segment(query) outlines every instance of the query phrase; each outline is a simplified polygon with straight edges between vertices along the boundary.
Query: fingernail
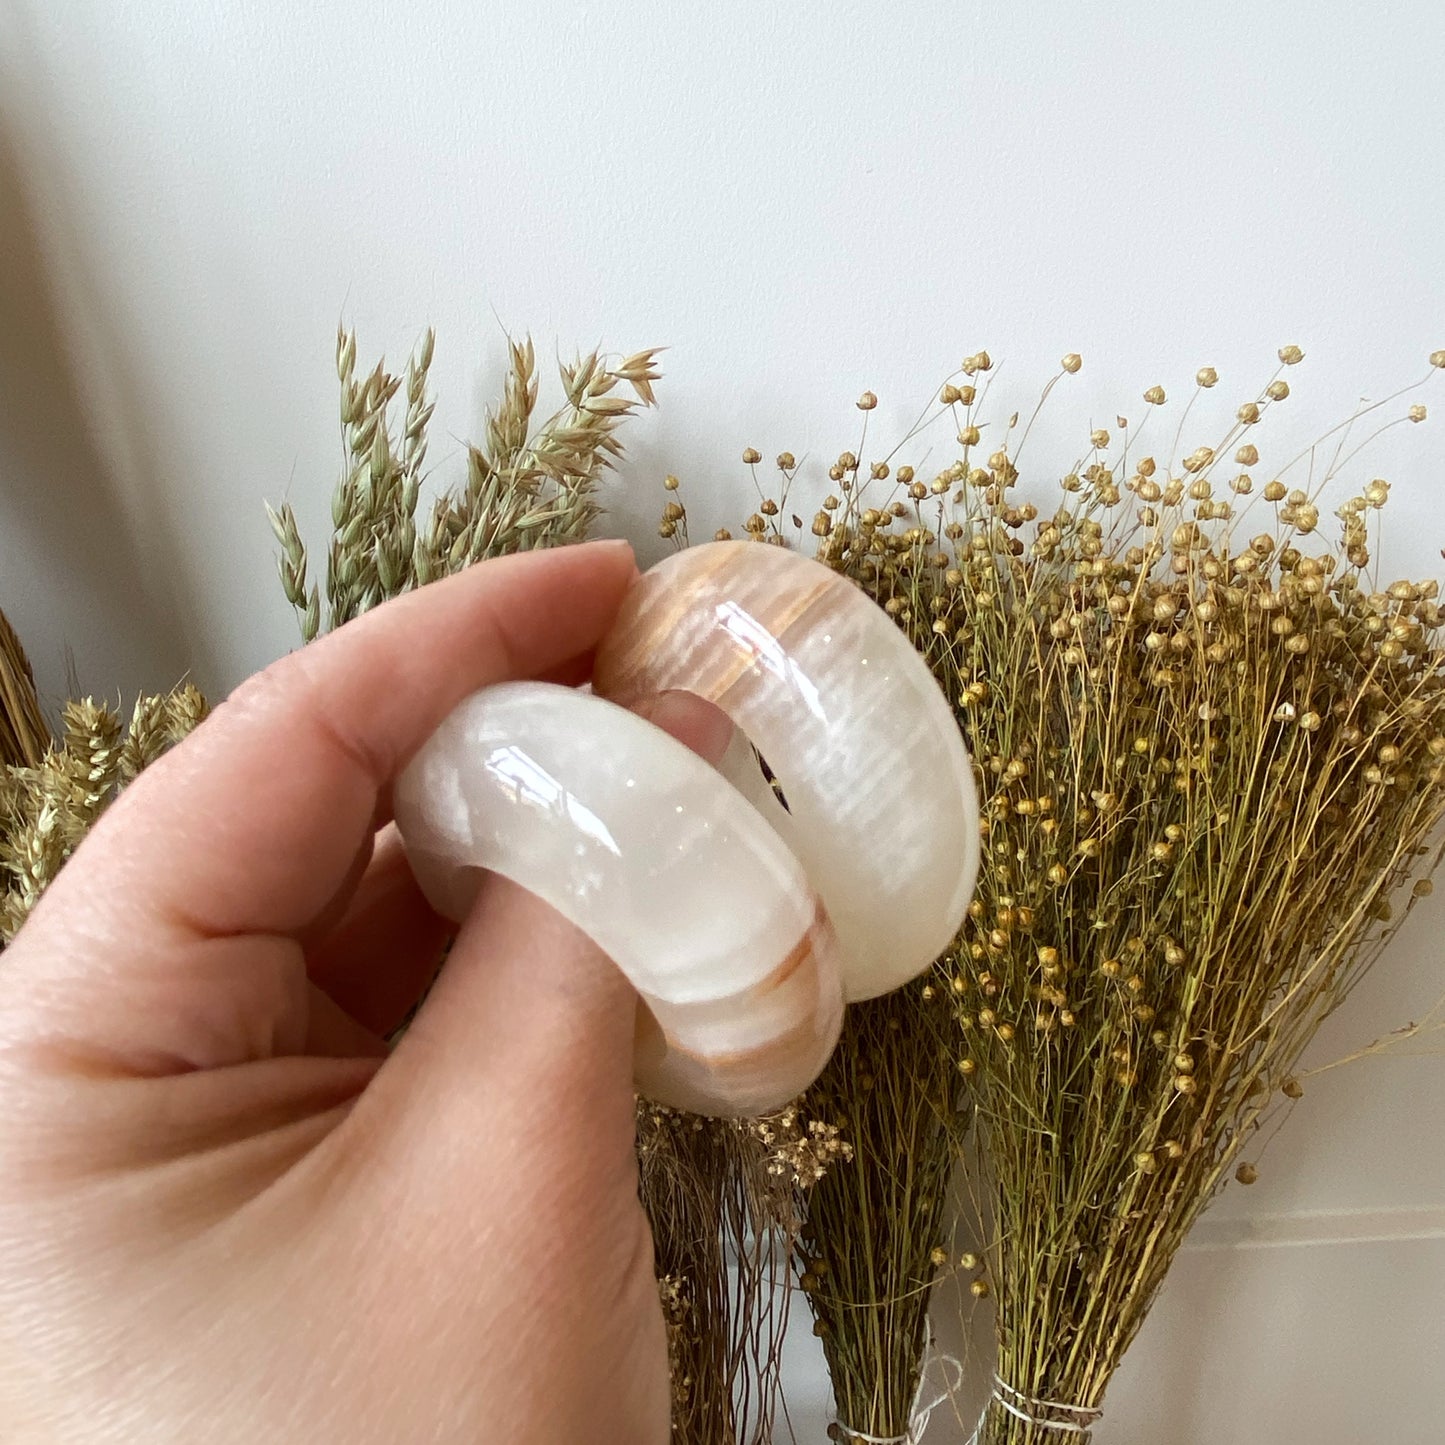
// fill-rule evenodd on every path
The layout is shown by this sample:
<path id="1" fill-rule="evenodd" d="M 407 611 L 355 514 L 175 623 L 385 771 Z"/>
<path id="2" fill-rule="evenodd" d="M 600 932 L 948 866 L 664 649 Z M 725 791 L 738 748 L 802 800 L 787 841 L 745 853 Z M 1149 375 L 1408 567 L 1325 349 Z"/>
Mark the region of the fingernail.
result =
<path id="1" fill-rule="evenodd" d="M 633 711 L 672 736 L 710 763 L 715 764 L 720 761 L 732 739 L 734 726 L 727 714 L 712 704 L 693 694 L 682 691 L 668 691 L 634 704 Z"/>
<path id="2" fill-rule="evenodd" d="M 635 554 L 631 543 L 624 539 L 605 539 L 586 544 L 601 554 L 612 556 L 625 556 L 635 563 Z"/>

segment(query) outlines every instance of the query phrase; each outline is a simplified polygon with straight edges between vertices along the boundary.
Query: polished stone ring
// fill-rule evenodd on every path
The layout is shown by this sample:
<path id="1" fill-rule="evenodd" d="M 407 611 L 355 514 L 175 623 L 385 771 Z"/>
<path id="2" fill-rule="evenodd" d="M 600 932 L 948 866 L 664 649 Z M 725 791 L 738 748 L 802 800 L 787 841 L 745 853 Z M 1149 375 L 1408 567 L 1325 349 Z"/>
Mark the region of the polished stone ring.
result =
<path id="1" fill-rule="evenodd" d="M 742 1116 L 779 1108 L 815 1081 L 838 1039 L 844 1002 L 887 993 L 924 971 L 955 937 L 972 895 L 979 859 L 978 809 L 972 767 L 950 708 L 923 659 L 893 622 L 854 584 L 815 560 L 763 543 L 719 542 L 683 550 L 643 575 L 628 594 L 595 660 L 592 692 L 532 681 L 489 686 L 462 702 L 410 763 L 394 790 L 396 819 L 416 878 L 434 908 L 457 921 L 466 915 L 485 870 L 503 874 L 553 905 L 611 957 L 640 994 L 634 1077 L 640 1092 L 658 1102 L 704 1114 Z M 689 692 L 723 710 L 736 726 L 733 742 L 717 769 L 632 711 L 662 692 Z"/>

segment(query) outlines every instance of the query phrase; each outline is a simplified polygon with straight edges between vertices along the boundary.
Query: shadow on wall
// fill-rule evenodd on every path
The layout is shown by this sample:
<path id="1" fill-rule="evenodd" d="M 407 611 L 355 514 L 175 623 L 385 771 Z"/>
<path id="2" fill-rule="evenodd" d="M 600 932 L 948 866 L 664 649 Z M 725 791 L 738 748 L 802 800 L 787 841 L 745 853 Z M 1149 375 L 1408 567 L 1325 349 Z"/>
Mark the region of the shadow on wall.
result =
<path id="1" fill-rule="evenodd" d="M 0 322 L 0 602 L 30 652 L 43 702 L 50 709 L 75 688 L 127 704 L 138 691 L 171 686 L 201 660 L 189 654 L 183 617 L 163 600 L 168 584 L 158 581 L 156 559 L 170 540 L 159 528 L 153 545 L 138 536 L 142 510 L 127 508 L 118 465 L 101 444 L 66 341 L 56 300 L 58 277 L 44 254 L 18 148 L 0 116 Z"/>

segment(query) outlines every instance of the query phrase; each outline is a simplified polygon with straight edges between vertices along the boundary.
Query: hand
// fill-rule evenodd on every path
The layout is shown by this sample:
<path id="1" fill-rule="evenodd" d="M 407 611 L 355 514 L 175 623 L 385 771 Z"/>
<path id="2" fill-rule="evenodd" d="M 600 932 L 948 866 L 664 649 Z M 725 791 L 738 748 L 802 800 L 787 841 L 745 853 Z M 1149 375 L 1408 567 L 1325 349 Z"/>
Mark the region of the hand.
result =
<path id="1" fill-rule="evenodd" d="M 433 977 L 449 931 L 418 893 L 387 817 L 390 782 L 451 707 L 479 685 L 511 677 L 581 678 L 636 569 L 623 544 L 601 544 L 493 561 L 386 605 L 252 678 L 185 742 L 141 776 L 96 826 L 0 961 L 0 1437 L 32 1442 L 386 1442 L 664 1442 L 669 1432 L 664 1334 L 634 1162 L 631 1071 L 636 996 L 602 953 L 531 895 L 491 879 L 412 1026 L 390 1056 L 384 1042 Z"/>

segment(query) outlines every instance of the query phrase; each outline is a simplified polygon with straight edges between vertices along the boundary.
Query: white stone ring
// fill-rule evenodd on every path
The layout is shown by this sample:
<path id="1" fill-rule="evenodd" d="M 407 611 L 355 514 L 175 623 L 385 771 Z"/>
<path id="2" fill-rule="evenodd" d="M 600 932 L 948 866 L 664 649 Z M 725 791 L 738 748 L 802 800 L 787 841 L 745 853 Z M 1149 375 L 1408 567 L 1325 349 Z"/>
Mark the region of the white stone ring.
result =
<path id="1" fill-rule="evenodd" d="M 550 903 L 606 951 L 641 995 L 635 1075 L 641 1093 L 672 1106 L 715 1115 L 749 1115 L 782 1106 L 814 1081 L 837 1040 L 844 1002 L 885 993 L 921 973 L 953 940 L 971 898 L 978 865 L 978 809 L 970 761 L 948 704 L 917 650 L 862 590 L 821 564 L 776 546 L 728 541 L 682 550 L 638 579 L 596 657 L 592 694 L 544 683 L 503 684 L 480 690 L 456 709 L 408 766 L 395 788 L 395 818 L 419 883 L 436 910 L 458 921 L 467 914 L 484 869 L 505 875 Z M 630 709 L 670 690 L 692 693 L 727 713 L 738 731 L 719 771 Z M 757 766 L 755 745 L 779 783 L 786 809 Z"/>

